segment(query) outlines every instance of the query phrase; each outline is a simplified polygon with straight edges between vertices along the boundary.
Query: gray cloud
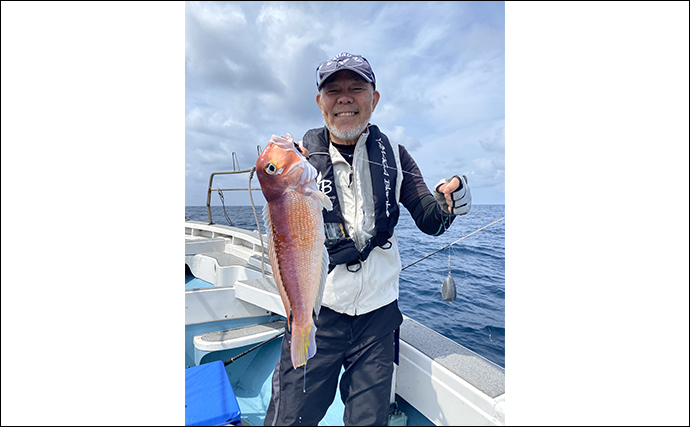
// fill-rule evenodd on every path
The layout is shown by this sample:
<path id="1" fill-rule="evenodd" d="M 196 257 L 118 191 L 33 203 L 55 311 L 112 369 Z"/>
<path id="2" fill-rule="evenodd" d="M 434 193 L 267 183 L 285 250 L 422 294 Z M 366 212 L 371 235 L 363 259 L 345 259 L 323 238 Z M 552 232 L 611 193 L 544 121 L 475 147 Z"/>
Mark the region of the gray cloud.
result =
<path id="1" fill-rule="evenodd" d="M 505 127 L 501 127 L 501 128 L 497 130 L 493 138 L 488 138 L 479 140 L 481 147 L 485 150 L 491 152 L 499 152 L 503 153 L 505 150 Z"/>

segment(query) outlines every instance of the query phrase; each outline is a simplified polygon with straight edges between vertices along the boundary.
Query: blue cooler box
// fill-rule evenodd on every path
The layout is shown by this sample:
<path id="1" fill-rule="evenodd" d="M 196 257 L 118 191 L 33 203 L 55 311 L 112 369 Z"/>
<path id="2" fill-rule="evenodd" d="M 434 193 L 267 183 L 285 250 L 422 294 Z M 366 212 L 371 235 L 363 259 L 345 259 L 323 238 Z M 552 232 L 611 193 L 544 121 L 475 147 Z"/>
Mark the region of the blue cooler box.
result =
<path id="1" fill-rule="evenodd" d="M 235 395 L 231 385 L 223 362 L 219 360 L 213 362 L 192 367 L 185 369 L 185 426 L 214 426 L 231 424 L 241 425 L 241 412 Z"/>

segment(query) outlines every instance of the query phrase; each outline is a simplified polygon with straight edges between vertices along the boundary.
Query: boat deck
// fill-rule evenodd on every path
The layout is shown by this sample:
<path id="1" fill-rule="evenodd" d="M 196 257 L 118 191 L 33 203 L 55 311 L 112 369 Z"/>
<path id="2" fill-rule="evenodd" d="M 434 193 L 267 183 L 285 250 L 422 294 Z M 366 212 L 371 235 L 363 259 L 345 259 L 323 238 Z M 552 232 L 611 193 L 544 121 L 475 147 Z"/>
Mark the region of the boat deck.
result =
<path id="1" fill-rule="evenodd" d="M 505 370 L 461 345 L 434 331 L 404 315 L 404 319 L 400 333 L 401 339 L 480 390 L 492 398 L 495 398 L 505 393 Z"/>

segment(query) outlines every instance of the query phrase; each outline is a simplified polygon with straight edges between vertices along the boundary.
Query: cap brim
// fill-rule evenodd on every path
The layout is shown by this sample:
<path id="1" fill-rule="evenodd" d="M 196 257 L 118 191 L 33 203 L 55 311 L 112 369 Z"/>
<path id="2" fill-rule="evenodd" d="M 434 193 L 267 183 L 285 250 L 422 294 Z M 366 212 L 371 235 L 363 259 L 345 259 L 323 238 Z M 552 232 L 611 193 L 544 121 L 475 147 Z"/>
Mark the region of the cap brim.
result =
<path id="1" fill-rule="evenodd" d="M 333 71 L 326 75 L 326 76 L 317 87 L 317 90 L 320 90 L 322 87 L 330 77 L 338 72 L 344 71 L 347 70 L 352 71 L 356 73 L 365 79 L 365 81 L 366 81 L 375 85 L 373 81 L 368 77 L 360 71 L 353 67 L 344 66 L 337 69 Z"/>

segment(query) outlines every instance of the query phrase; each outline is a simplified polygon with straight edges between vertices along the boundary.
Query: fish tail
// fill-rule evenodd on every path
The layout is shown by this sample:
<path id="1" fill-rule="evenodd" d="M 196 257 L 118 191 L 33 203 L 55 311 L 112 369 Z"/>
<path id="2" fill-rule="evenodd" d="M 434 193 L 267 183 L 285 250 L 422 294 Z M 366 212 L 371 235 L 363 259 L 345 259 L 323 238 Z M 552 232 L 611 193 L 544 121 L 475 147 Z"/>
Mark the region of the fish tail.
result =
<path id="1" fill-rule="evenodd" d="M 299 330 L 293 328 L 291 347 L 291 357 L 294 369 L 295 368 L 306 364 L 308 359 L 315 355 L 317 350 L 316 346 L 315 335 L 317 329 L 312 320 L 310 329 L 302 328 Z"/>

